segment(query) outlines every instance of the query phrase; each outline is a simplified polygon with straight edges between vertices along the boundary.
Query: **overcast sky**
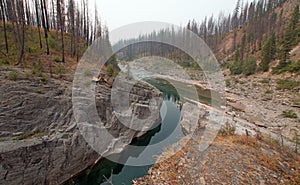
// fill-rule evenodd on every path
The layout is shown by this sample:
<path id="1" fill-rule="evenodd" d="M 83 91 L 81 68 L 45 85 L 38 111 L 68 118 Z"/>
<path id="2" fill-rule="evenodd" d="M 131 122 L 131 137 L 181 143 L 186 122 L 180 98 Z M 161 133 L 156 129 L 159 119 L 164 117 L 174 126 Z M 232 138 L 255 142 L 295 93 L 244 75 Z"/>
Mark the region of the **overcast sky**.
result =
<path id="1" fill-rule="evenodd" d="M 101 16 L 102 21 L 112 30 L 131 23 L 146 21 L 157 21 L 170 23 L 178 25 L 186 25 L 189 19 L 194 19 L 198 21 L 203 20 L 205 16 L 209 16 L 213 14 L 217 16 L 219 12 L 223 11 L 226 14 L 232 11 L 234 8 L 237 0 L 91 0 L 89 1 L 92 5 L 96 1 L 99 12 Z"/>

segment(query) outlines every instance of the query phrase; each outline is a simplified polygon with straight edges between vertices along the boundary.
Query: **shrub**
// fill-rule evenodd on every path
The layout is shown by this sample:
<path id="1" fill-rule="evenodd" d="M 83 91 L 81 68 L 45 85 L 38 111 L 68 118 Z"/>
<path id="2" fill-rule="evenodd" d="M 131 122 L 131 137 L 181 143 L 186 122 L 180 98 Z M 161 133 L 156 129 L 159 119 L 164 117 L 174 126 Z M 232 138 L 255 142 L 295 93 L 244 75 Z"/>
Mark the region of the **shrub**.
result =
<path id="1" fill-rule="evenodd" d="M 285 80 L 281 79 L 277 81 L 277 86 L 278 84 L 277 89 L 280 90 L 290 90 L 294 89 L 294 88 L 299 86 L 300 84 L 300 82 L 292 80 Z"/>
<path id="2" fill-rule="evenodd" d="M 55 40 L 50 37 L 49 38 L 48 40 L 50 48 L 55 49 L 55 50 L 59 49 L 58 44 Z"/>
<path id="3" fill-rule="evenodd" d="M 234 125 L 230 124 L 227 122 L 226 122 L 224 126 L 221 126 L 223 127 L 219 130 L 219 134 L 223 136 L 231 136 L 235 134 L 236 128 Z"/>
<path id="4" fill-rule="evenodd" d="M 269 89 L 265 91 L 265 94 L 273 94 L 273 91 Z"/>
<path id="5" fill-rule="evenodd" d="M 270 80 L 269 78 L 266 78 L 262 80 L 261 79 L 260 83 L 267 84 L 269 84 Z"/>
<path id="6" fill-rule="evenodd" d="M 248 59 L 244 61 L 243 66 L 243 74 L 245 74 L 247 76 L 254 74 L 256 72 L 257 66 L 256 61 L 253 59 Z"/>
<path id="7" fill-rule="evenodd" d="M 14 70 L 15 71 L 11 71 L 8 75 L 8 79 L 16 81 L 18 79 L 19 75 L 20 75 L 18 71 Z"/>
<path id="8" fill-rule="evenodd" d="M 243 65 L 242 61 L 236 61 L 238 62 L 233 62 L 235 63 L 231 64 L 229 68 L 232 75 L 235 75 L 242 74 L 243 70 L 243 68 L 242 70 Z"/>
<path id="9" fill-rule="evenodd" d="M 224 82 L 226 82 L 226 87 L 230 87 L 231 85 L 231 83 L 229 79 L 228 79 Z"/>
<path id="10" fill-rule="evenodd" d="M 8 59 L 0 59 L 0 64 L 3 65 L 9 65 L 10 63 Z"/>
<path id="11" fill-rule="evenodd" d="M 292 110 L 287 110 L 289 111 L 283 111 L 282 115 L 286 118 L 297 119 L 298 117 L 296 113 Z"/>
<path id="12" fill-rule="evenodd" d="M 257 68 L 257 65 L 255 60 L 251 58 L 250 58 L 243 61 L 238 61 L 231 64 L 230 68 L 229 68 L 232 75 L 245 74 L 247 76 L 251 75 L 255 73 Z"/>
<path id="13" fill-rule="evenodd" d="M 111 64 L 109 65 L 108 66 L 106 70 L 108 76 L 111 77 L 116 77 L 117 76 L 119 71 L 117 70 L 119 69 L 113 68 L 115 67 Z"/>
<path id="14" fill-rule="evenodd" d="M 61 63 L 62 62 L 61 58 L 57 57 L 55 57 L 54 60 L 56 63 Z"/>
<path id="15" fill-rule="evenodd" d="M 288 61 L 281 61 L 278 66 L 274 67 L 273 70 L 273 74 L 280 74 L 285 72 L 298 73 L 300 72 L 300 61 L 296 62 Z"/>
<path id="16" fill-rule="evenodd" d="M 300 61 L 296 62 L 293 62 L 288 65 L 285 70 L 289 72 L 296 73 L 300 72 Z"/>
<path id="17" fill-rule="evenodd" d="M 56 75 L 58 75 L 60 78 L 64 75 L 65 71 L 64 67 L 62 65 L 58 65 L 60 66 L 56 67 L 54 71 Z"/>
<path id="18" fill-rule="evenodd" d="M 88 69 L 88 68 L 84 70 L 84 76 L 89 77 L 93 75 L 92 71 L 90 70 L 92 69 Z"/>
<path id="19" fill-rule="evenodd" d="M 33 63 L 32 70 L 32 74 L 36 76 L 37 77 L 43 77 L 43 65 L 41 61 L 39 59 L 37 63 L 35 62 Z"/>

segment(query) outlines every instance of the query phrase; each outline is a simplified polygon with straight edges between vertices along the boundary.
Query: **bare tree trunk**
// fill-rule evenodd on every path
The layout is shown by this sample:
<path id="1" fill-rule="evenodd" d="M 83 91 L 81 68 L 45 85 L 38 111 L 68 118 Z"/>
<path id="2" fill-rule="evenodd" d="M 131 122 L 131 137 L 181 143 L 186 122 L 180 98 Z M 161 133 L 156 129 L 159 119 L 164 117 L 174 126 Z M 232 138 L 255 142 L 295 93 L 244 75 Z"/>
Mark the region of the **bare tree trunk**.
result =
<path id="1" fill-rule="evenodd" d="M 19 43 L 20 45 L 20 53 L 18 61 L 19 62 L 15 65 L 19 65 L 22 61 L 24 56 L 25 40 L 25 31 L 26 27 L 25 24 L 26 26 L 25 18 L 24 5 L 23 1 L 18 2 L 21 4 L 17 4 L 18 8 L 17 6 L 18 11 L 19 21 L 20 22 L 22 26 L 21 27 L 21 31 L 22 33 L 19 32 L 20 36 L 20 41 L 19 39 L 20 43 Z"/>
<path id="2" fill-rule="evenodd" d="M 19 44 L 18 37 L 18 33 L 17 33 L 15 24 L 17 24 L 17 16 L 15 12 L 16 12 L 15 5 L 14 1 L 8 1 L 6 2 L 7 4 L 7 17 L 9 17 L 9 19 L 12 25 L 13 29 L 13 33 L 15 42 L 15 46 L 18 47 L 18 42 Z"/>
<path id="3" fill-rule="evenodd" d="M 64 25 L 63 12 L 64 12 L 63 8 L 64 4 L 63 6 L 63 0 L 57 0 L 57 11 L 59 18 L 60 26 L 61 36 L 62 56 L 62 62 L 65 62 L 65 53 L 64 38 Z"/>
<path id="4" fill-rule="evenodd" d="M 39 42 L 41 50 L 43 48 L 41 36 L 40 25 L 39 15 L 38 11 L 39 13 L 38 6 L 38 0 L 35 0 L 36 15 L 37 23 L 39 38 Z"/>
<path id="5" fill-rule="evenodd" d="M 56 26 L 55 13 L 54 0 L 51 1 L 52 5 L 52 27 L 51 25 L 52 29 L 57 29 L 55 28 Z"/>
<path id="6" fill-rule="evenodd" d="M 27 0 L 24 0 L 25 6 L 26 12 L 25 10 L 26 15 L 25 18 L 26 16 L 27 25 L 30 25 L 31 24 L 30 17 L 30 11 L 29 6 L 27 2 Z"/>
<path id="7" fill-rule="evenodd" d="M 9 51 L 8 45 L 7 36 L 6 21 L 4 7 L 5 7 L 4 2 L 3 0 L 0 0 L 0 4 L 2 12 L 2 18 L 4 30 L 4 35 L 6 50 L 7 55 Z"/>
<path id="8" fill-rule="evenodd" d="M 79 33 L 80 21 L 79 23 L 80 17 L 79 17 L 80 15 L 78 11 L 76 19 L 76 26 L 75 30 L 76 30 L 75 34 L 76 32 L 75 37 L 75 53 L 77 61 L 77 63 L 79 59 L 78 50 L 79 35 Z"/>
<path id="9" fill-rule="evenodd" d="M 41 7 L 42 13 L 42 23 L 44 30 L 46 42 L 47 55 L 48 55 L 50 54 L 49 50 L 48 37 L 48 30 L 46 26 L 45 19 L 44 8 L 43 4 L 43 0 L 40 0 Z"/>
<path id="10" fill-rule="evenodd" d="M 48 0 L 43 0 L 44 4 L 45 20 L 46 22 L 45 26 L 46 24 L 47 31 L 49 31 L 49 23 L 48 14 L 46 2 Z"/>
<path id="11" fill-rule="evenodd" d="M 11 1 L 10 8 L 9 13 L 10 11 L 10 15 L 13 21 L 12 22 L 14 34 L 15 42 L 16 47 L 20 50 L 20 55 L 21 57 L 22 51 L 22 45 L 21 47 L 22 39 L 22 35 L 21 35 L 19 26 L 20 22 L 22 22 L 21 18 L 22 16 L 20 10 L 19 3 L 21 2 L 15 1 Z M 21 64 L 20 63 L 22 58 L 20 57 L 17 63 L 15 65 Z"/>

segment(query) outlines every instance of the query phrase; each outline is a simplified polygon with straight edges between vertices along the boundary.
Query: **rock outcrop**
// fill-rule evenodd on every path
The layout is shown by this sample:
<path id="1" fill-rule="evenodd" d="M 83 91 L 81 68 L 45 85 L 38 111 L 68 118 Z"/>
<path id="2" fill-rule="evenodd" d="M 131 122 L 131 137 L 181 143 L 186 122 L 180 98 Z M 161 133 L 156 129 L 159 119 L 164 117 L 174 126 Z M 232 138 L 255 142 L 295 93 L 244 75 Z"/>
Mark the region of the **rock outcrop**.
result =
<path id="1" fill-rule="evenodd" d="M 72 107 L 72 82 L 63 80 L 48 79 L 47 82 L 37 78 L 33 79 L 26 78 L 24 72 L 18 72 L 21 74 L 15 82 L 6 78 L 10 71 L 1 67 L 0 72 L 0 176 L 0 184 L 60 184 L 93 164 L 99 158 L 99 154 L 93 150 L 85 140 L 77 126 Z M 126 138 L 126 142 L 130 142 L 133 138 L 142 135 L 144 132 L 132 130 L 121 124 L 113 115 L 115 114 L 111 106 L 111 95 L 109 86 L 97 83 L 96 88 L 96 103 L 98 114 L 108 127 L 111 134 L 117 137 L 122 136 Z M 134 112 L 133 116 L 140 117 L 148 116 L 145 110 L 149 107 L 151 102 L 146 101 L 154 97 L 162 97 L 161 93 L 153 87 L 140 83 L 132 88 L 130 99 L 131 104 L 130 107 Z M 161 104 L 150 105 L 155 107 L 159 110 Z M 156 121 L 160 119 L 159 113 L 156 118 Z"/>

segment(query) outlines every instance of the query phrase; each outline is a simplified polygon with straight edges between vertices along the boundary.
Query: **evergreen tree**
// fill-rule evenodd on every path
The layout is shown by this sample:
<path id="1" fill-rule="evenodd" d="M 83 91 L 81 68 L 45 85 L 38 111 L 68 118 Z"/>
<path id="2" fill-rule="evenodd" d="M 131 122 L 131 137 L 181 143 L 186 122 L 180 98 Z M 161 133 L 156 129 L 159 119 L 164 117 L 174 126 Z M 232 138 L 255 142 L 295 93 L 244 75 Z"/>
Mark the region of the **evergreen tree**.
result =
<path id="1" fill-rule="evenodd" d="M 284 39 L 282 43 L 281 51 L 281 55 L 280 57 L 282 61 L 285 61 L 289 59 L 290 57 L 290 52 L 292 48 L 297 42 L 298 41 L 297 28 L 296 30 L 299 20 L 299 5 L 297 5 L 294 10 L 288 27 L 284 35 Z"/>
<path id="2" fill-rule="evenodd" d="M 242 73 L 246 75 L 247 76 L 254 74 L 256 72 L 257 66 L 255 59 L 250 58 L 250 59 L 245 60 L 243 63 L 242 67 L 243 69 L 242 68 Z"/>
<path id="3" fill-rule="evenodd" d="M 275 34 L 272 34 L 265 42 L 262 49 L 262 60 L 261 65 L 260 67 L 262 71 L 267 72 L 269 69 L 269 64 L 274 58 L 275 60 L 276 52 L 276 38 Z"/>

